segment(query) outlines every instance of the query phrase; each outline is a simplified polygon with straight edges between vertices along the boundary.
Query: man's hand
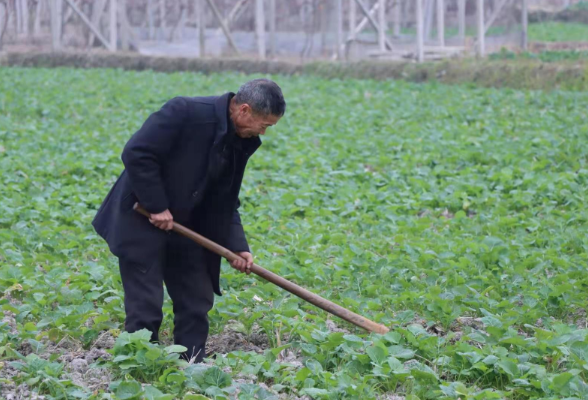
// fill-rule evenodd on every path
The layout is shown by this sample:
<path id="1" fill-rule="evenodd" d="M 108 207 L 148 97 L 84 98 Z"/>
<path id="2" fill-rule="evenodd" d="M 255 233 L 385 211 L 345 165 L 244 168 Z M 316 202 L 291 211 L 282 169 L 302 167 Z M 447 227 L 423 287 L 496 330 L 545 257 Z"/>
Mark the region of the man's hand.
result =
<path id="1" fill-rule="evenodd" d="M 230 263 L 232 267 L 240 271 L 249 275 L 251 272 L 251 267 L 253 263 L 253 257 L 251 253 L 247 252 L 240 252 L 236 253 L 243 259 L 236 259 Z"/>
<path id="2" fill-rule="evenodd" d="M 171 230 L 173 227 L 173 217 L 169 210 L 165 210 L 164 212 L 156 214 L 151 214 L 149 219 L 152 224 L 159 228 L 163 230 Z"/>

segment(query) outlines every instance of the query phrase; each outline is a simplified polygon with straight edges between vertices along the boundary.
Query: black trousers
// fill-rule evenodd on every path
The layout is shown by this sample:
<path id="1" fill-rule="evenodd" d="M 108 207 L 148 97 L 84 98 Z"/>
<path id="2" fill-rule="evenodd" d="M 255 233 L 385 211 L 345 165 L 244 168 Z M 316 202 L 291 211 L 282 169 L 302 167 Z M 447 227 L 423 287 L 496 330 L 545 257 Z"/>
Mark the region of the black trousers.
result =
<path id="1" fill-rule="evenodd" d="M 124 302 L 126 315 L 125 330 L 130 333 L 145 328 L 152 332 L 152 341 L 158 341 L 158 334 L 163 317 L 162 308 L 164 297 L 164 282 L 173 303 L 174 321 L 174 342 L 189 349 L 183 356 L 188 359 L 195 357 L 198 363 L 205 357 L 205 346 L 209 329 L 207 313 L 211 310 L 214 300 L 213 288 L 209 273 L 203 260 L 203 248 L 174 233 L 169 233 L 165 253 L 149 267 L 131 262 L 124 259 L 118 259 L 124 291 Z"/>

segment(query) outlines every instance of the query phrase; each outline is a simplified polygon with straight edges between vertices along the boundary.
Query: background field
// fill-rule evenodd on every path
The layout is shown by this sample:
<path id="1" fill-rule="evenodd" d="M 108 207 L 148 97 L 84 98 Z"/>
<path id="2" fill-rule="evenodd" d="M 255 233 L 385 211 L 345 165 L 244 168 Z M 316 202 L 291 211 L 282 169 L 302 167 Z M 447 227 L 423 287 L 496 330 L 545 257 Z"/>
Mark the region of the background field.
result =
<path id="1" fill-rule="evenodd" d="M 587 283 L 587 215 L 588 93 L 530 92 L 386 81 L 324 80 L 308 77 L 274 77 L 282 87 L 288 103 L 287 116 L 265 136 L 263 145 L 250 162 L 241 194 L 243 222 L 258 263 L 334 301 L 392 328 L 386 336 L 366 334 L 251 276 L 241 275 L 224 265 L 221 284 L 224 291 L 210 316 L 216 361 L 186 367 L 174 359 L 177 349 L 170 346 L 171 306 L 167 301 L 162 347 L 146 343 L 144 334 L 120 335 L 124 314 L 117 262 L 91 228 L 90 219 L 123 167 L 119 156 L 124 143 L 149 114 L 175 95 L 212 95 L 234 90 L 251 77 L 233 73 L 214 75 L 97 70 L 1 68 L 0 77 L 0 304 L 5 314 L 0 326 L 0 396 L 37 390 L 50 398 L 185 399 L 222 398 L 257 399 L 310 397 L 314 399 L 377 398 L 436 399 L 588 399 Z"/>
<path id="2" fill-rule="evenodd" d="M 585 42 L 588 38 L 588 25 L 582 23 L 547 21 L 543 22 L 530 23 L 528 33 L 530 42 Z M 508 28 L 500 26 L 491 26 L 486 34 L 489 36 L 497 36 L 502 35 L 508 32 Z M 444 31 L 446 38 L 457 37 L 459 33 L 458 28 L 454 27 L 450 27 Z M 477 33 L 476 27 L 468 27 L 465 32 L 467 37 L 476 37 Z M 404 35 L 416 35 L 416 28 L 403 28 L 401 32 Z M 437 30 L 433 27 L 431 37 L 437 37 Z M 522 29 L 517 24 L 516 26 L 509 29 Z M 393 35 L 393 31 L 388 31 L 389 35 Z"/>
<path id="3" fill-rule="evenodd" d="M 546 42 L 583 42 L 588 40 L 588 25 L 581 23 L 544 22 L 544 23 L 529 24 L 529 39 L 533 41 Z"/>

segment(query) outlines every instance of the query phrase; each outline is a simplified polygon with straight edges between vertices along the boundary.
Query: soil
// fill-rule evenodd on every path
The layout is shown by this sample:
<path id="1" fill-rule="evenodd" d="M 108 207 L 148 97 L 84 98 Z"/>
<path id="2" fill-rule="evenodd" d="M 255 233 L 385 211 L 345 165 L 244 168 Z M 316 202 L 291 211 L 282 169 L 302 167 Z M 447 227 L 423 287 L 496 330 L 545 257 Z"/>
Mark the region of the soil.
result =
<path id="1" fill-rule="evenodd" d="M 249 335 L 227 329 L 219 334 L 209 336 L 206 346 L 206 353 L 209 357 L 215 354 L 224 354 L 235 351 L 250 351 L 262 354 L 264 350 L 270 347 L 269 341 L 266 334 L 259 332 L 255 332 Z"/>
<path id="2" fill-rule="evenodd" d="M 338 327 L 336 323 L 332 320 L 326 320 L 326 325 L 330 332 L 341 332 L 347 334 L 351 333 L 350 332 L 350 331 L 344 328 L 342 328 Z"/>
<path id="3" fill-rule="evenodd" d="M 9 330 L 10 334 L 17 334 L 17 331 L 15 318 L 15 314 L 9 311 L 5 311 L 3 312 L 4 316 L 1 322 L 5 324 L 9 327 Z"/>
<path id="4" fill-rule="evenodd" d="M 98 339 L 89 350 L 84 350 L 79 342 L 67 337 L 56 343 L 48 341 L 43 344 L 47 347 L 38 353 L 40 358 L 47 360 L 53 355 L 58 355 L 56 361 L 64 364 L 65 366 L 61 379 L 69 379 L 75 384 L 93 391 L 101 390 L 107 390 L 112 378 L 110 372 L 104 368 L 96 368 L 93 364 L 100 359 L 107 360 L 112 356 L 105 351 L 114 345 L 115 338 L 109 333 L 105 332 Z M 0 370 L 0 380 L 7 380 L 9 384 L 0 384 L 0 398 L 8 400 L 45 399 L 45 396 L 37 395 L 29 389 L 27 385 L 14 383 L 19 371 L 12 366 L 8 360 Z M 27 342 L 23 342 L 17 350 L 24 356 L 33 353 L 33 347 Z M 16 326 L 13 314 L 5 311 L 3 322 L 7 322 L 9 327 Z"/>
<path id="5" fill-rule="evenodd" d="M 394 394 L 388 393 L 384 393 L 386 394 L 379 395 L 377 398 L 377 400 L 405 400 L 405 397 Z"/>
<path id="6" fill-rule="evenodd" d="M 107 360 L 112 357 L 106 350 L 111 349 L 115 343 L 115 338 L 108 332 L 103 332 L 87 351 L 82 347 L 81 343 L 69 337 L 65 337 L 57 343 L 49 341 L 43 343 L 45 347 L 40 351 L 35 351 L 29 342 L 24 342 L 16 349 L 24 356 L 35 352 L 41 358 L 47 360 L 52 356 L 58 355 L 56 361 L 63 363 L 65 367 L 61 378 L 70 380 L 75 384 L 93 391 L 107 390 L 113 377 L 107 369 L 96 367 L 95 363 L 100 360 Z M 261 353 L 271 345 L 266 334 L 256 329 L 249 335 L 226 328 L 222 333 L 210 336 L 207 345 L 207 353 L 211 356 L 240 350 Z M 29 399 L 45 399 L 45 396 L 38 396 L 31 391 L 26 384 L 19 384 L 13 383 L 20 372 L 10 365 L 10 361 L 6 361 L 0 369 L 0 379 L 12 383 L 0 384 L 0 399 L 12 400 Z M 278 362 L 288 363 L 302 368 L 302 362 L 294 351 L 285 350 L 278 358 Z M 15 315 L 9 311 L 4 311 L 2 322 L 8 326 L 11 333 L 17 333 Z M 235 383 L 254 383 L 264 386 L 264 382 L 256 382 L 257 378 L 253 376 L 236 376 Z M 300 397 L 290 396 L 281 398 L 288 399 L 311 400 L 307 397 Z M 334 331 L 340 331 L 334 323 L 329 328 Z"/>
<path id="7" fill-rule="evenodd" d="M 586 310 L 582 308 L 578 309 L 577 309 L 572 312 L 567 316 L 566 321 L 568 324 L 572 324 L 576 325 L 579 329 L 584 329 L 588 328 L 588 322 Z"/>
<path id="8" fill-rule="evenodd" d="M 38 353 L 41 358 L 47 359 L 54 354 L 58 354 L 57 361 L 66 365 L 61 379 L 69 379 L 75 384 L 93 391 L 107 390 L 113 377 L 107 369 L 95 367 L 96 360 L 109 360 L 111 356 L 106 350 L 114 347 L 115 339 L 109 332 L 103 332 L 87 351 L 74 339 L 66 337 L 56 343 L 46 341 L 44 350 Z M 254 326 L 253 333 L 248 335 L 231 329 L 229 324 L 222 333 L 209 336 L 207 347 L 207 355 L 212 358 L 217 354 L 225 354 L 235 351 L 249 351 L 261 354 L 272 345 L 267 335 Z M 442 337 L 454 332 L 451 342 L 461 339 L 463 327 L 483 329 L 484 325 L 479 318 L 467 317 L 457 318 L 447 330 L 436 324 L 431 325 L 423 318 L 416 316 L 409 324 L 419 324 L 430 333 Z M 29 390 L 26 384 L 0 384 L 0 398 L 8 400 L 33 399 L 44 399 L 47 397 L 37 395 Z M 276 362 L 288 364 L 298 368 L 303 367 L 302 356 L 294 349 L 284 349 L 277 357 Z M 9 361 L 0 367 L 0 379 L 13 383 L 19 371 L 10 365 Z M 259 382 L 256 375 L 237 375 L 234 379 L 235 384 L 255 384 L 270 390 L 264 382 Z M 16 333 L 16 323 L 13 312 L 4 311 L 2 322 L 6 324 L 12 333 Z M 339 327 L 335 320 L 327 320 L 326 325 L 330 332 L 350 333 L 347 329 Z M 586 323 L 586 314 L 584 310 L 580 310 L 569 316 L 570 320 Z M 404 400 L 404 397 L 391 393 L 379 394 L 377 400 Z M 292 394 L 279 394 L 278 400 L 311 400 L 306 396 L 298 397 Z M 34 348 L 26 341 L 17 349 L 24 355 L 32 353 Z M 282 342 L 287 342 L 287 338 L 282 338 Z"/>

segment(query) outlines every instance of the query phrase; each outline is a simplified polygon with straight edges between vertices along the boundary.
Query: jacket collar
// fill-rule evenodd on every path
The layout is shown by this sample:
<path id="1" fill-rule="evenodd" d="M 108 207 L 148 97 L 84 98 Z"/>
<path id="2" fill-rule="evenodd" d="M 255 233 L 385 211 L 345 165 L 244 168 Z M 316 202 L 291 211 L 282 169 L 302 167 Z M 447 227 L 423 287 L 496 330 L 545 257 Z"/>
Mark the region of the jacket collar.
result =
<path id="1" fill-rule="evenodd" d="M 216 145 L 224 140 L 228 132 L 228 114 L 229 100 L 236 94 L 232 92 L 227 92 L 216 99 L 214 104 L 217 123 L 217 130 L 214 145 Z M 249 153 L 250 156 L 261 144 L 261 139 L 258 137 L 243 140 L 244 147 Z"/>

